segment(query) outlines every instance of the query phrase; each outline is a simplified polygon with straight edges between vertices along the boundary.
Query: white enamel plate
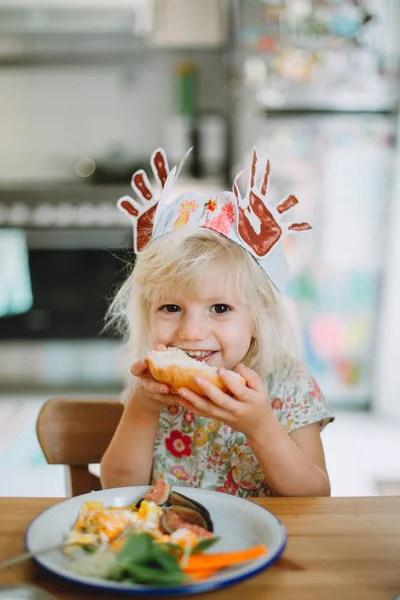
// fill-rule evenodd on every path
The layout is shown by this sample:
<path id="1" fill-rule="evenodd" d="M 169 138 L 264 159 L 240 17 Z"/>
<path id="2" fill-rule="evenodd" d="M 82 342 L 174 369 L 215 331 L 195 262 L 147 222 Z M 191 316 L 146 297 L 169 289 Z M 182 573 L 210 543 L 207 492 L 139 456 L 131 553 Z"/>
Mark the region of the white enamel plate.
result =
<path id="1" fill-rule="evenodd" d="M 248 548 L 255 545 L 264 544 L 269 548 L 267 554 L 255 560 L 230 567 L 207 579 L 191 584 L 167 587 L 120 583 L 90 576 L 83 575 L 72 570 L 68 559 L 59 551 L 52 551 L 35 558 L 39 564 L 53 573 L 69 580 L 99 589 L 133 594 L 161 594 L 168 595 L 191 594 L 215 590 L 245 580 L 270 566 L 284 551 L 286 543 L 286 533 L 283 525 L 273 514 L 256 504 L 228 494 L 185 487 L 176 490 L 202 503 L 209 510 L 214 526 L 214 531 L 219 540 L 210 552 L 234 551 Z M 25 544 L 28 551 L 36 552 L 48 547 L 60 545 L 64 542 L 77 517 L 82 503 L 89 500 L 98 500 L 103 502 L 105 506 L 124 506 L 137 502 L 151 487 L 141 486 L 98 491 L 68 499 L 57 504 L 46 510 L 33 520 L 27 531 Z"/>

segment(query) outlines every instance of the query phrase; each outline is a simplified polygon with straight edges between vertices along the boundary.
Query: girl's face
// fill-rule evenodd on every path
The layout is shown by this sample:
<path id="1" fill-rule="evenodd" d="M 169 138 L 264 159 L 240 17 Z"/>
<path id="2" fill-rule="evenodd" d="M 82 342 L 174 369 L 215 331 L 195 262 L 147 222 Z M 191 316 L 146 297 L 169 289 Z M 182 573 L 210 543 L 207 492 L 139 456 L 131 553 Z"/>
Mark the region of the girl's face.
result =
<path id="1" fill-rule="evenodd" d="M 255 330 L 249 306 L 240 302 L 235 291 L 226 285 L 223 269 L 203 278 L 202 287 L 203 291 L 201 297 L 189 298 L 183 293 L 171 291 L 161 299 L 155 299 L 150 306 L 150 332 L 153 345 L 162 344 L 183 349 L 187 354 L 196 359 L 207 362 L 210 366 L 223 367 L 233 369 L 243 360 L 247 353 L 252 339 L 255 334 Z"/>

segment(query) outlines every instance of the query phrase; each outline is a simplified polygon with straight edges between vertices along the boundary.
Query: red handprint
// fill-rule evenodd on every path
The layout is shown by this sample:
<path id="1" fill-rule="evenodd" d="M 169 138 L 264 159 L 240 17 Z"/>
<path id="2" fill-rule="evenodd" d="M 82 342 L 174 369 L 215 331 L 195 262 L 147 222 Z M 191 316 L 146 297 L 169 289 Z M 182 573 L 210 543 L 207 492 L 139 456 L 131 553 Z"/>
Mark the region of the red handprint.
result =
<path id="1" fill-rule="evenodd" d="M 236 198 L 238 209 L 238 233 L 243 242 L 249 246 L 257 256 L 262 257 L 266 256 L 273 247 L 279 240 L 282 234 L 282 228 L 270 210 L 266 207 L 266 199 L 268 183 L 270 171 L 270 164 L 268 160 L 267 162 L 261 188 L 257 191 L 255 181 L 257 158 L 256 150 L 254 150 L 249 188 L 244 199 L 248 198 L 247 202 L 247 206 L 243 206 L 244 202 L 240 195 L 236 180 L 233 185 L 233 191 Z M 298 203 L 297 199 L 292 195 L 278 205 L 275 209 L 279 215 L 285 212 Z M 298 231 L 311 229 L 310 224 L 305 223 L 295 223 L 288 226 L 288 230 Z M 259 231 L 256 232 L 253 225 L 247 216 L 253 214 L 259 220 Z"/>
<path id="2" fill-rule="evenodd" d="M 141 169 L 134 173 L 131 180 L 131 186 L 139 198 L 140 203 L 129 196 L 125 196 L 119 199 L 117 205 L 120 210 L 133 221 L 134 229 L 134 233 L 135 253 L 139 252 L 145 248 L 149 242 L 152 234 L 154 218 L 159 198 L 155 198 L 149 181 L 145 171 Z M 169 173 L 169 168 L 167 158 L 164 150 L 159 148 L 153 152 L 150 162 L 154 176 L 163 189 Z"/>

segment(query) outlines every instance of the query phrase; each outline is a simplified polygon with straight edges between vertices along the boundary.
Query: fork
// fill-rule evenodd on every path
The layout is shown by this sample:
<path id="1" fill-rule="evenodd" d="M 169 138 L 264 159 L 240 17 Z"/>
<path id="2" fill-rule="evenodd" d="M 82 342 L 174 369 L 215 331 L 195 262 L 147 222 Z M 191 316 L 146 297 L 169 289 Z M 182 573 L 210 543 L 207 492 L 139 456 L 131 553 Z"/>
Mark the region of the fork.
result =
<path id="1" fill-rule="evenodd" d="M 0 570 L 3 570 L 21 563 L 25 561 L 47 553 L 56 550 L 60 550 L 70 546 L 79 546 L 80 544 L 76 542 L 65 543 L 64 543 L 48 547 L 37 551 L 31 552 L 25 552 L 13 557 L 0 561 Z M 81 545 L 93 545 L 87 543 Z"/>

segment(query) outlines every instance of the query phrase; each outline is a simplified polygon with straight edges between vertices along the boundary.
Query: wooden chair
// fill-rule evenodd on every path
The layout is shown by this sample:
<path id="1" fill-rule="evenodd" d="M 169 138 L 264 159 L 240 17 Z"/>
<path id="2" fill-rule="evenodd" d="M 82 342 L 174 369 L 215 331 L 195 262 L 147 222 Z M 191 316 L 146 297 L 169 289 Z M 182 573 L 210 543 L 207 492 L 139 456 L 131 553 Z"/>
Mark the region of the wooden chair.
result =
<path id="1" fill-rule="evenodd" d="M 114 433 L 123 412 L 123 405 L 116 399 L 64 398 L 51 398 L 43 405 L 37 418 L 36 429 L 39 442 L 48 464 L 66 465 L 66 472 L 67 494 L 74 496 L 92 491 L 101 489 L 100 479 L 89 471 L 89 465 L 99 463 Z"/>

